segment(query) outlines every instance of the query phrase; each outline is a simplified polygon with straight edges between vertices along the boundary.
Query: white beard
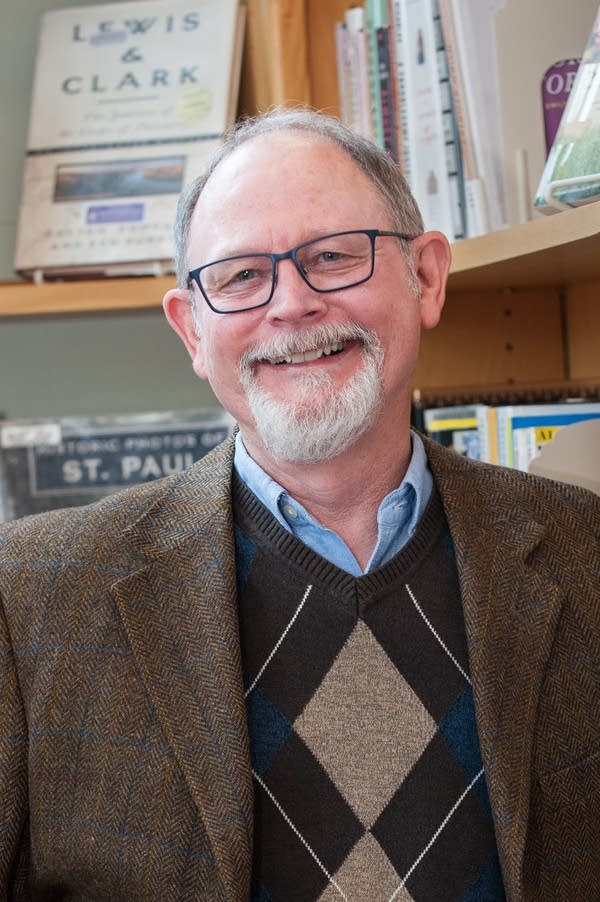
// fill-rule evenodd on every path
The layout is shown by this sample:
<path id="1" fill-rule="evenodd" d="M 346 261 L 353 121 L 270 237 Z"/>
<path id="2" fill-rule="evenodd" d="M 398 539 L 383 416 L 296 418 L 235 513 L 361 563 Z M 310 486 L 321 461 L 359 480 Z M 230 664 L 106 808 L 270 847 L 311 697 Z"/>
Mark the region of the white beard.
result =
<path id="1" fill-rule="evenodd" d="M 269 452 L 280 461 L 315 462 L 327 460 L 344 452 L 371 426 L 380 408 L 382 399 L 381 380 L 383 351 L 375 335 L 357 324 L 341 327 L 319 327 L 296 336 L 288 336 L 246 352 L 240 364 L 240 378 L 261 439 Z M 259 359 L 284 357 L 340 341 L 358 340 L 362 346 L 362 366 L 341 389 L 336 389 L 327 369 L 298 373 L 294 380 L 293 400 L 275 400 L 258 383 L 254 374 L 254 365 Z"/>

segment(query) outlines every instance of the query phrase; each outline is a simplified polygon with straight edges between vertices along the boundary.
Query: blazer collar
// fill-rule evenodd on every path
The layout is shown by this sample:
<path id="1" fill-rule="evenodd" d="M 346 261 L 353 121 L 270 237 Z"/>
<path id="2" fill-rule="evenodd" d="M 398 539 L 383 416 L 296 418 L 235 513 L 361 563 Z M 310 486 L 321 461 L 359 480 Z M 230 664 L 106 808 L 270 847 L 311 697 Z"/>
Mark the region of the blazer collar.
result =
<path id="1" fill-rule="evenodd" d="M 247 899 L 251 869 L 253 804 L 237 617 L 235 560 L 230 494 L 233 442 L 229 440 L 189 470 L 167 483 L 157 502 L 127 531 L 125 538 L 142 554 L 146 564 L 114 585 L 113 592 L 148 691 L 204 821 L 229 899 Z"/>
<path id="2" fill-rule="evenodd" d="M 532 777 L 533 739 L 539 695 L 561 609 L 563 591 L 544 566 L 546 528 L 532 501 L 531 483 L 507 471 L 473 464 L 427 441 L 428 456 L 442 499 L 455 548 L 463 605 L 480 742 L 508 898 L 522 897 L 523 867 Z"/>

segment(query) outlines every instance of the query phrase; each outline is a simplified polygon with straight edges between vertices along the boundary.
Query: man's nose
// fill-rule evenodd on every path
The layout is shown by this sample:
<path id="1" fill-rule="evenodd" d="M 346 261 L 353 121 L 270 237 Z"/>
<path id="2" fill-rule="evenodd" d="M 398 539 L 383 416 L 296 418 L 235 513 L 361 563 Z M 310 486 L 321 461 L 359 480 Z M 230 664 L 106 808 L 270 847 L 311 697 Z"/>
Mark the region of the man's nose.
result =
<path id="1" fill-rule="evenodd" d="M 328 307 L 327 295 L 312 289 L 302 276 L 299 270 L 299 265 L 290 257 L 277 260 L 275 272 L 275 284 L 272 298 L 266 309 L 268 319 L 272 321 L 280 320 L 291 321 L 317 316 L 324 313 Z"/>

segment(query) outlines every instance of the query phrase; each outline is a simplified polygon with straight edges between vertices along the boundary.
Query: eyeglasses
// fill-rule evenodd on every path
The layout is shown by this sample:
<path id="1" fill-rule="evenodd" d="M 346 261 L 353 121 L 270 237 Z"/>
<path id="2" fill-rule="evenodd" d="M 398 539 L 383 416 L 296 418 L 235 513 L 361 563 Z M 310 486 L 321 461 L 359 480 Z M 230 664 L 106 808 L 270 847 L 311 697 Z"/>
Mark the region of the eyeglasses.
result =
<path id="1" fill-rule="evenodd" d="M 340 232 L 319 237 L 303 243 L 285 252 L 275 254 L 263 253 L 241 255 L 224 258 L 204 265 L 189 272 L 190 288 L 192 281 L 196 283 L 210 308 L 217 313 L 236 313 L 267 305 L 272 298 L 276 284 L 278 263 L 289 258 L 307 285 L 316 292 L 330 292 L 349 288 L 366 282 L 373 275 L 375 260 L 375 240 L 383 236 L 409 241 L 417 236 L 397 232 L 366 229 Z"/>

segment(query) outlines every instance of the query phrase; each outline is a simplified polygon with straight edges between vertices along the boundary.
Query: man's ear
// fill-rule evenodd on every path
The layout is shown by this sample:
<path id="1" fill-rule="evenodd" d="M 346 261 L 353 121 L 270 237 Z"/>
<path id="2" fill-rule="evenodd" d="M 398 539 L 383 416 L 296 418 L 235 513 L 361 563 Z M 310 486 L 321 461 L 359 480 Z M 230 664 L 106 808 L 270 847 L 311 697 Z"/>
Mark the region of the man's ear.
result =
<path id="1" fill-rule="evenodd" d="M 163 297 L 163 309 L 168 322 L 181 339 L 192 360 L 194 370 L 200 378 L 205 378 L 202 342 L 197 332 L 192 306 L 194 302 L 192 293 L 185 289 L 176 288 L 168 291 Z"/>
<path id="2" fill-rule="evenodd" d="M 436 231 L 427 231 L 412 241 L 412 249 L 415 271 L 420 291 L 421 324 L 424 329 L 434 328 L 438 324 L 445 299 L 446 285 L 451 262 L 451 249 L 447 239 L 443 233 Z"/>

